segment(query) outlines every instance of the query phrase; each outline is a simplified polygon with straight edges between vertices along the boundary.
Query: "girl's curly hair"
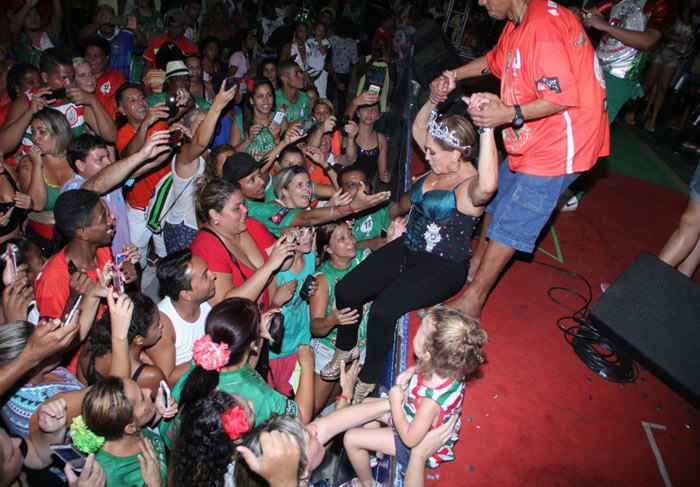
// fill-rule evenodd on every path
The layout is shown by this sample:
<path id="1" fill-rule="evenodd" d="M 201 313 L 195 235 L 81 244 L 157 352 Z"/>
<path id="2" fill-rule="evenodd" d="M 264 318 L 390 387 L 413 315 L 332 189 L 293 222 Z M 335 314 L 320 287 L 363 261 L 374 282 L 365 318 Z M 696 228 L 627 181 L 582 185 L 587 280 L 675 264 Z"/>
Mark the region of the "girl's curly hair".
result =
<path id="1" fill-rule="evenodd" d="M 426 337 L 424 348 L 429 354 L 429 359 L 420 361 L 420 367 L 425 377 L 431 377 L 433 373 L 438 373 L 442 377 L 463 380 L 477 369 L 479 365 L 484 362 L 482 346 L 487 343 L 487 336 L 485 331 L 479 329 L 477 322 L 455 309 L 439 306 L 431 308 L 426 314 L 424 320 L 430 318 L 436 329 Z"/>
<path id="2" fill-rule="evenodd" d="M 228 409 L 238 404 L 234 396 L 222 391 L 214 390 L 204 397 L 190 404 L 182 413 L 182 422 L 179 436 L 175 442 L 172 454 L 173 479 L 169 479 L 177 486 L 185 486 L 218 487 L 224 485 L 224 477 L 235 450 L 235 445 L 224 429 L 221 420 L 221 414 Z"/>

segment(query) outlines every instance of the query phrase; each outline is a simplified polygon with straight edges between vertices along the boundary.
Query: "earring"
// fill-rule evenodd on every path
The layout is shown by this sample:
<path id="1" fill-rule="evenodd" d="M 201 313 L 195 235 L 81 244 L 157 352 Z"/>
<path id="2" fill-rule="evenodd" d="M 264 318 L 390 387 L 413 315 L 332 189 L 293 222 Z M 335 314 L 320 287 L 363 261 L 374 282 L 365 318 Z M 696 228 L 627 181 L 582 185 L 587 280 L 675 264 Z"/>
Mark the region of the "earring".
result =
<path id="1" fill-rule="evenodd" d="M 219 220 L 214 220 L 214 224 L 217 225 L 219 224 Z"/>
<path id="2" fill-rule="evenodd" d="M 258 346 L 256 345 L 253 346 L 253 351 L 257 353 L 258 351 Z"/>

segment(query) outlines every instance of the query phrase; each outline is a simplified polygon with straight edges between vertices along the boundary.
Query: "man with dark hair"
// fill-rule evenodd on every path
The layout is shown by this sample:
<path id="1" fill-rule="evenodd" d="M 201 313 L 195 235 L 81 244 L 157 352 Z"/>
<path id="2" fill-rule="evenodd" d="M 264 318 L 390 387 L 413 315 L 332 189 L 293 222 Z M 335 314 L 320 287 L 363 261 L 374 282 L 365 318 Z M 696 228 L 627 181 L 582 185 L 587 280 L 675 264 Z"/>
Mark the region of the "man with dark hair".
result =
<path id="1" fill-rule="evenodd" d="M 110 210 L 115 216 L 115 233 L 111 246 L 113 254 L 124 252 L 126 247 L 131 244 L 126 207 L 122 191 L 122 185 L 129 176 L 137 177 L 164 161 L 163 155 L 156 160 L 157 155 L 169 149 L 167 145 L 168 133 L 158 133 L 150 137 L 141 149 L 131 156 L 114 163 L 110 159 L 106 143 L 99 137 L 89 134 L 84 134 L 72 139 L 67 148 L 67 159 L 76 176 L 65 183 L 61 189 L 62 192 L 80 188 L 92 190 L 103 196 Z"/>
<path id="2" fill-rule="evenodd" d="M 169 41 L 175 44 L 186 54 L 190 53 L 197 54 L 198 50 L 195 44 L 185 37 L 186 24 L 190 21 L 184 11 L 174 9 L 167 12 L 166 17 L 166 34 L 151 41 L 143 55 L 144 64 L 143 73 L 143 77 L 155 65 L 155 57 L 162 44 Z"/>
<path id="3" fill-rule="evenodd" d="M 157 131 L 167 130 L 168 127 L 164 120 L 168 119 L 168 110 L 164 103 L 157 103 L 149 108 L 141 85 L 132 83 L 125 83 L 116 93 L 119 114 L 125 115 L 127 122 L 120 128 L 116 144 L 116 148 L 121 157 L 125 158 L 139 151 L 144 145 L 149 137 Z M 136 179 L 126 195 L 127 205 L 127 215 L 132 243 L 136 245 L 141 255 L 141 267 L 145 268 L 149 244 L 152 234 L 146 226 L 146 210 L 150 198 L 156 186 L 161 179 L 170 172 L 171 166 L 168 162 L 163 161 Z M 158 255 L 164 255 L 165 249 L 161 236 L 157 236 L 154 241 Z"/>
<path id="4" fill-rule="evenodd" d="M 0 131 L 0 151 L 11 154 L 21 142 L 20 155 L 27 153 L 33 144 L 29 125 L 32 117 L 39 110 L 47 106 L 57 110 L 63 114 L 71 127 L 74 135 L 83 134 L 85 122 L 97 134 L 108 142 L 115 142 L 117 133 L 115 124 L 96 96 L 81 89 L 74 84 L 74 70 L 71 58 L 58 49 L 48 49 L 43 52 L 40 64 L 40 87 L 16 98 L 12 103 L 5 123 Z M 56 93 L 51 90 L 60 90 L 65 92 Z"/>
<path id="5" fill-rule="evenodd" d="M 281 86 L 275 91 L 276 101 L 276 110 L 285 109 L 285 119 L 290 123 L 299 120 L 306 120 L 310 113 L 309 99 L 307 94 L 303 91 L 304 85 L 304 74 L 298 64 L 290 60 L 280 62 L 277 70 L 279 82 Z"/>
<path id="6" fill-rule="evenodd" d="M 199 42 L 200 24 L 199 19 L 201 14 L 202 0 L 185 0 L 183 10 L 187 17 L 186 26 L 187 26 L 184 34 L 186 38 L 195 43 Z"/>
<path id="7" fill-rule="evenodd" d="M 355 216 L 351 231 L 356 240 L 361 247 L 376 251 L 405 230 L 405 220 L 399 212 L 399 205 L 388 202 L 375 209 L 373 208 Z M 349 166 L 340 170 L 338 177 L 338 182 L 343 192 L 353 196 L 361 189 L 371 194 L 371 185 L 364 170 L 356 166 Z"/>
<path id="8" fill-rule="evenodd" d="M 104 39 L 100 37 L 94 37 L 89 39 L 85 43 L 85 58 L 90 66 L 96 81 L 96 92 L 100 93 L 105 97 L 109 99 L 116 109 L 116 103 L 114 100 L 114 95 L 119 87 L 125 82 L 124 74 L 120 71 L 109 67 L 111 52 L 110 44 Z"/>
<path id="9" fill-rule="evenodd" d="M 211 308 L 208 302 L 214 295 L 216 275 L 210 271 L 206 262 L 188 249 L 182 249 L 160 260 L 156 270 L 161 290 L 166 296 L 158 305 L 162 327 L 162 338 L 154 345 L 145 351 L 156 365 L 161 368 L 171 386 L 175 384 L 183 373 L 188 369 L 192 358 L 192 348 L 195 341 L 203 335 L 205 322 Z"/>
<path id="10" fill-rule="evenodd" d="M 93 37 L 105 39 L 109 44 L 111 53 L 106 54 L 110 57 L 109 67 L 120 71 L 126 80 L 130 79 L 130 69 L 132 56 L 136 50 L 140 51 L 147 46 L 147 40 L 145 36 L 139 29 L 136 18 L 133 14 L 124 16 L 127 24 L 115 25 L 113 19 L 116 14 L 113 8 L 108 5 L 98 5 L 95 10 L 94 21 L 81 29 L 80 34 L 80 39 L 86 41 Z M 95 74 L 96 79 L 99 74 Z"/>
<path id="11" fill-rule="evenodd" d="M 102 269 L 112 258 L 109 246 L 115 231 L 113 216 L 106 204 L 96 192 L 79 189 L 61 194 L 56 201 L 54 212 L 56 223 L 55 228 L 68 243 L 56 254 L 51 257 L 37 277 L 35 284 L 37 306 L 42 316 L 57 318 L 61 317 L 71 292 L 70 286 L 71 274 L 85 273 L 93 282 L 97 282 L 97 269 Z"/>

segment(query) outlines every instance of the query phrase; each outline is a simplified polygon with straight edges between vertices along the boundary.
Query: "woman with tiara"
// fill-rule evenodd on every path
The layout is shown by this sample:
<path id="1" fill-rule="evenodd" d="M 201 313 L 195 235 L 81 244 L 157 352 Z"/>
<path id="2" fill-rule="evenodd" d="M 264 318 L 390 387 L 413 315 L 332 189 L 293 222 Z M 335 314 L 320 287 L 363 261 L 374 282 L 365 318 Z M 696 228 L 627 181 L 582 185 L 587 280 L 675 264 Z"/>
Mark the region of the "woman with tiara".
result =
<path id="1" fill-rule="evenodd" d="M 458 115 L 438 115 L 436 98 L 431 91 L 431 96 L 416 116 L 412 129 L 414 139 L 423 150 L 430 169 L 399 201 L 400 214 L 408 213 L 406 233 L 377 251 L 341 280 L 336 287 L 336 309 L 354 308 L 360 312 L 363 304 L 373 299 L 367 325 L 367 355 L 355 389 L 353 402 L 358 403 L 372 391 L 382 372 L 385 359 L 392 346 L 396 321 L 406 312 L 440 303 L 455 295 L 466 282 L 472 245 L 472 235 L 487 203 L 496 191 L 498 183 L 498 156 L 492 129 L 479 129 L 478 172 L 472 161 L 476 153 L 477 131 L 465 117 Z M 340 374 L 340 363 L 352 360 L 357 342 L 357 324 L 338 327 L 335 355 L 320 373 L 323 380 L 336 380 Z M 489 101 L 481 94 L 463 98 L 473 111 Z"/>

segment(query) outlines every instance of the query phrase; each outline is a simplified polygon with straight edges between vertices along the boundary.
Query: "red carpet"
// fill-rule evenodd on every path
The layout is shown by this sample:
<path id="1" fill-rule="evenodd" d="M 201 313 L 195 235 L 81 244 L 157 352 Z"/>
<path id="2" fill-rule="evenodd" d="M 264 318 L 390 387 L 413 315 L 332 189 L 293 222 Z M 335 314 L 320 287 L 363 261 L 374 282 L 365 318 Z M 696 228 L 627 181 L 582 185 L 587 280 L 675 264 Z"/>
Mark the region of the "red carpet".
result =
<path id="1" fill-rule="evenodd" d="M 427 486 L 487 485 L 508 486 L 532 485 L 663 486 L 662 468 L 673 486 L 700 486 L 700 413 L 644 369 L 636 383 L 622 385 L 604 380 L 587 369 L 574 353 L 556 326 L 556 320 L 567 312 L 547 298 L 547 289 L 556 284 L 586 292 L 585 286 L 575 278 L 524 260 L 516 260 L 497 284 L 483 312 L 482 327 L 490 336 L 486 350 L 488 362 L 481 367 L 480 374 L 469 382 L 463 410 L 463 425 L 454 461 L 426 473 L 440 477 L 427 480 Z M 575 271 L 587 278 L 593 289 L 593 302 L 600 296 L 600 282 L 612 282 L 643 249 L 657 254 L 675 227 L 688 199 L 682 193 L 613 172 L 603 175 L 586 194 L 576 212 L 558 214 L 553 224 L 555 232 L 547 231 L 539 247 L 558 258 L 554 233 L 560 246 L 562 263 L 538 250 L 533 258 Z M 659 455 L 658 462 L 644 427 L 644 422 L 664 428 L 650 427 Z M 414 334 L 419 320 L 412 314 L 410 336 Z M 414 362 L 409 348 L 409 364 Z"/>

